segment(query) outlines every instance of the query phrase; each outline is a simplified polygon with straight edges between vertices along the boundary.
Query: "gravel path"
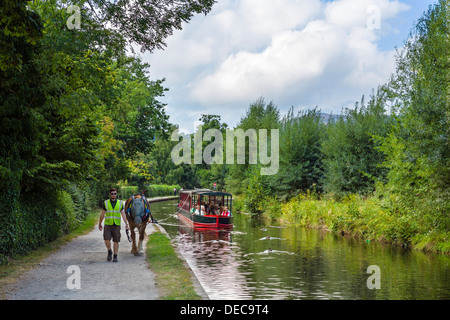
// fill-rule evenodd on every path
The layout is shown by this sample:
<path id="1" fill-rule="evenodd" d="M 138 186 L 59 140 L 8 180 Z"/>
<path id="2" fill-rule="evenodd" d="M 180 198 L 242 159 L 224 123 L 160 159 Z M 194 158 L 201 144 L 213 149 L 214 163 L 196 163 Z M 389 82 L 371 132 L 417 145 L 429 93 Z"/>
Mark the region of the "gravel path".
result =
<path id="1" fill-rule="evenodd" d="M 97 226 L 92 232 L 86 235 L 78 237 L 47 258 L 39 265 L 22 276 L 10 291 L 6 298 L 16 300 L 28 300 L 32 299 L 49 300 L 77 299 L 86 300 L 120 299 L 125 300 L 130 299 L 135 300 L 148 299 L 153 300 L 158 299 L 159 295 L 155 283 L 155 275 L 147 266 L 145 255 L 135 256 L 131 254 L 131 244 L 127 239 L 124 227 L 122 225 L 121 238 L 117 264 L 106 260 L 107 252 L 102 235 Z M 146 231 L 147 235 L 155 231 L 153 224 L 148 224 Z M 79 283 L 80 289 L 76 288 Z"/>

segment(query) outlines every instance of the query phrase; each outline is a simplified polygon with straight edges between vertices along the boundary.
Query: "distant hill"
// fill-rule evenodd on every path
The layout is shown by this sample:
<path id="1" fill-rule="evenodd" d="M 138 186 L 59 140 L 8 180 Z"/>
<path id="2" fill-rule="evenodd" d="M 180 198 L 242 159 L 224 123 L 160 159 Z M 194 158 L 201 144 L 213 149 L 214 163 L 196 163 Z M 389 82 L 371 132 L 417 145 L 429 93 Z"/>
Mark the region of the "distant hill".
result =
<path id="1" fill-rule="evenodd" d="M 320 117 L 323 123 L 327 124 L 327 123 L 331 121 L 335 121 L 339 119 L 343 115 L 339 115 L 324 113 L 320 113 Z"/>

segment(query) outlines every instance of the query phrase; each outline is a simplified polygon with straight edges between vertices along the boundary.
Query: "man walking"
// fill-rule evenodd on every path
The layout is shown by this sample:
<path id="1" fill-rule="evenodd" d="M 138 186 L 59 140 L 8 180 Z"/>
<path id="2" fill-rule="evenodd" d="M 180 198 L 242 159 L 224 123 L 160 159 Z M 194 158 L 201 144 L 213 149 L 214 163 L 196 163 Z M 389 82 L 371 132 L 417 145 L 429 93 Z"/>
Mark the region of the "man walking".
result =
<path id="1" fill-rule="evenodd" d="M 111 188 L 109 192 L 110 195 L 110 199 L 104 201 L 102 211 L 100 216 L 98 228 L 102 232 L 102 222 L 105 217 L 104 229 L 103 232 L 103 236 L 107 250 L 108 250 L 107 261 L 117 262 L 117 256 L 121 234 L 120 232 L 121 218 L 125 221 L 126 225 L 126 229 L 129 229 L 128 221 L 127 220 L 124 209 L 124 205 L 121 201 L 117 199 L 117 188 Z M 114 257 L 111 248 L 111 238 L 113 241 Z"/>

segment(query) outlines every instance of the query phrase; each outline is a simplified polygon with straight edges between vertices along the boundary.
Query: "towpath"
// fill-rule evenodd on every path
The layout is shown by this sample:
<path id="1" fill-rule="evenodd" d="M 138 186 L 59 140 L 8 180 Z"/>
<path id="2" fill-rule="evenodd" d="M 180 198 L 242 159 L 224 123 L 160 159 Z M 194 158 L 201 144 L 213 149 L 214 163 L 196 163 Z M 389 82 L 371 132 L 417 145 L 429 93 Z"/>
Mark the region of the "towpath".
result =
<path id="1" fill-rule="evenodd" d="M 96 225 L 93 231 L 86 235 L 78 237 L 47 258 L 20 278 L 13 286 L 6 299 L 19 300 L 60 300 L 64 299 L 93 300 L 113 299 L 150 300 L 158 299 L 159 295 L 156 285 L 155 274 L 148 268 L 145 255 L 135 256 L 131 254 L 131 244 L 127 239 L 124 227 L 122 225 L 121 238 L 117 264 L 106 260 L 107 253 L 101 233 Z M 146 231 L 147 236 L 155 231 L 153 224 L 148 224 Z M 174 197 L 165 197 L 150 200 L 154 202 L 167 200 Z"/>

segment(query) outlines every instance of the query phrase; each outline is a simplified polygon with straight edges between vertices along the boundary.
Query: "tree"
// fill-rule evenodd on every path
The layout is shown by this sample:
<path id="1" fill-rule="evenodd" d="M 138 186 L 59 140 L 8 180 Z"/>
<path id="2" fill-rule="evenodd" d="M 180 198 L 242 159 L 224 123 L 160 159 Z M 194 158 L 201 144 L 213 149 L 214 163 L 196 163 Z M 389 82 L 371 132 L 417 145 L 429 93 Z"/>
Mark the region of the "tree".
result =
<path id="1" fill-rule="evenodd" d="M 279 118 L 280 116 L 278 108 L 271 102 L 267 104 L 262 96 L 253 103 L 251 103 L 245 114 L 241 119 L 236 129 L 242 129 L 244 132 L 250 129 L 258 131 L 260 129 L 267 129 L 269 133 L 271 129 L 279 129 Z M 225 179 L 226 189 L 234 193 L 243 193 L 247 188 L 249 180 L 247 173 L 252 168 L 250 167 L 259 165 L 249 165 L 249 143 L 246 142 L 245 157 L 245 164 L 237 164 L 236 158 L 235 159 L 234 164 L 229 164 L 229 173 L 227 178 Z M 235 149 L 235 158 L 238 155 Z"/>
<path id="2" fill-rule="evenodd" d="M 293 107 L 281 121 L 280 126 L 280 170 L 278 174 L 269 178 L 269 186 L 272 191 L 271 193 L 276 195 L 281 199 L 285 199 L 315 187 L 319 189 L 323 174 L 322 154 L 320 149 L 322 140 L 322 132 L 326 128 L 320 121 L 320 114 L 316 109 L 299 112 L 297 116 L 294 116 Z"/>
<path id="3" fill-rule="evenodd" d="M 42 125 L 40 121 L 42 117 L 38 111 L 45 102 L 45 96 L 41 86 L 42 76 L 38 71 L 38 67 L 33 59 L 42 51 L 41 43 L 43 23 L 38 15 L 27 9 L 27 1 L 5 1 L 0 8 L 0 132 L 0 187 L 2 194 L 8 199 L 4 205 L 2 213 L 12 212 L 17 209 L 18 199 L 20 195 L 22 178 L 25 172 L 38 164 L 37 154 L 40 148 L 39 140 L 42 136 Z"/>
<path id="4" fill-rule="evenodd" d="M 450 38 L 448 12 L 450 12 L 450 5 L 448 1 L 440 0 L 437 4 L 430 6 L 414 27 L 402 51 L 398 52 L 396 71 L 387 87 L 393 106 L 396 122 L 388 136 L 380 140 L 382 144 L 380 150 L 387 156 L 383 166 L 388 169 L 387 182 L 382 189 L 392 200 L 391 204 L 395 211 L 416 219 L 426 226 L 427 230 L 441 230 L 448 233 L 450 222 L 449 214 L 450 210 L 449 192 L 450 180 L 449 133 L 450 127 L 448 121 L 450 112 L 449 103 Z"/>
<path id="5" fill-rule="evenodd" d="M 208 188 L 213 188 L 213 184 L 216 183 L 216 189 L 220 190 L 224 188 L 224 180 L 228 171 L 226 165 L 218 163 L 207 164 L 203 161 L 202 164 L 195 166 L 195 171 L 201 187 Z M 222 123 L 220 115 L 210 115 L 202 114 L 200 120 L 202 123 L 202 137 L 205 138 L 205 132 L 210 129 L 214 129 L 219 130 L 223 138 L 226 136 L 226 130 L 229 126 L 225 123 Z M 210 141 L 202 141 L 202 153 L 204 157 L 205 148 L 216 140 L 212 137 Z M 226 159 L 225 146 L 224 140 L 220 142 L 223 143 L 222 153 L 222 159 Z M 215 149 L 211 151 L 210 157 L 216 157 L 216 151 Z M 191 146 L 194 148 L 194 144 Z M 194 150 L 192 152 L 194 155 Z"/>
<path id="6" fill-rule="evenodd" d="M 108 0 L 72 0 L 71 3 L 81 5 L 86 14 L 95 18 L 96 22 L 112 30 L 116 30 L 131 42 L 141 46 L 141 51 L 147 51 L 151 52 L 155 49 L 161 49 L 166 46 L 165 39 L 172 34 L 174 29 L 182 29 L 182 23 L 189 22 L 193 15 L 201 13 L 207 14 L 211 9 L 216 0 L 186 0 L 182 1 L 176 0 L 165 0 L 161 1 L 149 0 L 142 0 L 138 1 L 128 0 L 106 1 Z"/>
<path id="7" fill-rule="evenodd" d="M 162 86 L 164 80 L 150 81 L 148 75 L 148 64 L 143 64 L 140 58 L 129 58 L 127 63 L 118 68 L 118 72 L 113 85 L 114 95 L 115 97 L 107 111 L 110 115 L 115 125 L 114 135 L 117 140 L 121 141 L 120 150 L 115 150 L 126 158 L 133 158 L 138 152 L 147 153 L 152 149 L 156 135 L 167 136 L 169 128 L 168 117 L 164 111 L 165 104 L 158 101 L 158 98 L 164 96 L 164 92 L 168 90 Z"/>
<path id="8" fill-rule="evenodd" d="M 47 1 L 3 0 L 0 9 L 0 166 L 1 192 L 7 199 L 0 216 L 5 226 L 0 232 L 0 263 L 4 263 L 4 256 L 32 249 L 69 231 L 83 217 L 73 215 L 82 205 L 72 203 L 73 199 L 82 198 L 80 190 L 98 197 L 105 187 L 102 183 L 111 184 L 130 172 L 127 160 L 140 152 L 147 152 L 152 148 L 156 134 L 164 134 L 168 128 L 168 118 L 164 111 L 164 105 L 157 100 L 165 92 L 161 81 L 149 81 L 147 67 L 139 58 L 126 56 L 131 44 L 140 45 L 143 51 L 163 47 L 165 38 L 192 18 L 193 14 L 209 11 L 214 1 L 179 1 L 85 0 L 73 1 L 51 0 Z M 70 16 L 66 9 L 71 3 L 81 7 L 81 28 L 72 30 L 66 24 Z M 116 109 L 124 108 L 123 119 Z M 41 223 L 35 224 L 37 215 Z"/>
<path id="9" fill-rule="evenodd" d="M 386 136 L 392 122 L 392 118 L 385 114 L 385 108 L 386 98 L 383 89 L 379 88 L 376 93 L 372 95 L 367 107 L 363 97 L 360 104 L 356 104 L 355 109 L 346 109 L 343 115 L 336 122 L 328 124 L 326 131 L 326 137 L 323 141 L 322 146 L 324 169 L 324 176 L 323 187 L 325 191 L 340 197 L 353 193 L 368 194 L 374 191 L 376 178 L 383 180 L 386 174 L 386 169 L 379 167 L 384 160 L 384 154 L 376 149 L 378 145 L 373 136 L 382 137 Z"/>

